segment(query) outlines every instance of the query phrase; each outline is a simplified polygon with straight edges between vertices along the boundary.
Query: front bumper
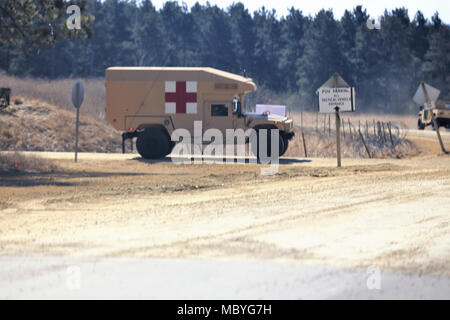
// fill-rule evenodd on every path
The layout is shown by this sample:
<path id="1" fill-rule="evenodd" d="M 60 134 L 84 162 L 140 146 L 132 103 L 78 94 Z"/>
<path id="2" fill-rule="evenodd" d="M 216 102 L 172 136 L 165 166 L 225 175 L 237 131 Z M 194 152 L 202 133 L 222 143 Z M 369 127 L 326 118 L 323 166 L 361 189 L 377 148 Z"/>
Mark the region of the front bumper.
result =
<path id="1" fill-rule="evenodd" d="M 287 132 L 283 133 L 284 137 L 288 139 L 289 141 L 292 140 L 295 135 L 295 134 L 292 130 L 291 132 Z"/>

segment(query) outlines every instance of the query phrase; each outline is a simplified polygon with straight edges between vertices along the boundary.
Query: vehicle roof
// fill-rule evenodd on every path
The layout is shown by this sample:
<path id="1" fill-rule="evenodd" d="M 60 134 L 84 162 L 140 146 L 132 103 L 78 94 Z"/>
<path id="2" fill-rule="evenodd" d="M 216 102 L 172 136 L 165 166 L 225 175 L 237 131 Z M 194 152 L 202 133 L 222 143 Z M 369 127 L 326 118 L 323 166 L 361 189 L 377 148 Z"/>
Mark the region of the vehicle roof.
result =
<path id="1" fill-rule="evenodd" d="M 237 82 L 246 84 L 252 86 L 255 91 L 257 86 L 253 83 L 252 79 L 224 71 L 209 67 L 111 67 L 106 69 L 106 81 L 166 81 L 180 81 L 185 80 L 189 77 L 200 81 L 214 81 Z"/>

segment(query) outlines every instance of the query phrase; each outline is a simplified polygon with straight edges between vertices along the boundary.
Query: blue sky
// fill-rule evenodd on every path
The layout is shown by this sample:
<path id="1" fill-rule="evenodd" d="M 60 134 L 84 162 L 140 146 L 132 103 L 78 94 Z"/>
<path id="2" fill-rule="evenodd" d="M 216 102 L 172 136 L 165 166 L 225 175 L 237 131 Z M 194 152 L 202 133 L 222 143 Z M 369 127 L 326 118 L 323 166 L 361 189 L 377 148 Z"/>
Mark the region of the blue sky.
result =
<path id="1" fill-rule="evenodd" d="M 332 8 L 336 17 L 340 18 L 346 9 L 352 9 L 358 5 L 362 5 L 373 18 L 383 14 L 385 8 L 389 10 L 400 7 L 406 7 L 412 19 L 418 10 L 422 11 L 427 18 L 430 18 L 435 12 L 439 12 L 441 19 L 447 23 L 450 23 L 450 0 L 371 0 L 363 1 L 359 0 L 311 0 L 303 1 L 281 0 L 242 0 L 246 7 L 252 12 L 263 6 L 269 9 L 277 9 L 278 17 L 286 15 L 288 8 L 293 6 L 298 9 L 302 10 L 305 15 L 309 14 L 313 15 L 323 8 L 327 9 Z M 225 8 L 234 2 L 239 2 L 235 0 L 219 0 L 221 1 L 209 0 L 212 5 L 216 4 L 220 7 Z M 179 3 L 185 2 L 190 7 L 197 2 L 204 4 L 208 1 L 204 0 L 180 0 Z M 152 0 L 153 4 L 159 9 L 166 0 Z"/>

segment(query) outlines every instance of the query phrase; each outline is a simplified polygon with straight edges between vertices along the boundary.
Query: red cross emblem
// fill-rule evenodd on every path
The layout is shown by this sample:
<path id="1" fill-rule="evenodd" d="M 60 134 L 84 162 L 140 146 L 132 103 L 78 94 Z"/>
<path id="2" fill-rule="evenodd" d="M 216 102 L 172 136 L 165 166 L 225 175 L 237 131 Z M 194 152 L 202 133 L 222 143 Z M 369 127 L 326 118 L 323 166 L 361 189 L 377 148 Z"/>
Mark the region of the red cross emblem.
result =
<path id="1" fill-rule="evenodd" d="M 197 114 L 197 81 L 165 81 L 165 112 L 169 114 L 183 114 L 187 113 L 192 114 Z"/>

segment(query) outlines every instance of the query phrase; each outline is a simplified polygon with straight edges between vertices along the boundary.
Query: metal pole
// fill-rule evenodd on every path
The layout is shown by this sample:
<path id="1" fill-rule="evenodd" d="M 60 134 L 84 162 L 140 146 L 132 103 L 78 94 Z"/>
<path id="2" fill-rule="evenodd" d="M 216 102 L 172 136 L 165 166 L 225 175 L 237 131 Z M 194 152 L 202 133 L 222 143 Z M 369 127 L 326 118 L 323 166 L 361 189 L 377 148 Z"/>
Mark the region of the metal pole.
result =
<path id="1" fill-rule="evenodd" d="M 337 167 L 340 168 L 341 166 L 341 156 L 340 137 L 340 125 L 341 121 L 339 113 L 339 107 L 335 107 L 335 111 L 336 133 L 336 138 L 337 158 Z M 337 88 L 338 86 L 338 76 L 336 73 L 334 76 L 334 87 Z"/>
<path id="2" fill-rule="evenodd" d="M 76 134 L 75 151 L 75 162 L 77 162 L 78 147 L 78 143 L 79 127 L 79 108 L 75 108 L 77 109 L 76 116 Z"/>
<path id="3" fill-rule="evenodd" d="M 341 166 L 341 118 L 339 115 L 339 107 L 336 107 L 336 131 L 336 147 L 337 165 L 339 169 Z"/>
<path id="4" fill-rule="evenodd" d="M 434 109 L 430 109 L 432 117 L 432 121 L 439 141 L 442 152 L 446 154 L 448 153 L 445 148 L 440 134 L 439 127 L 436 120 L 433 110 Z M 428 93 L 424 82 L 421 83 L 424 94 L 424 95 L 426 102 L 428 102 L 430 101 Z"/>

